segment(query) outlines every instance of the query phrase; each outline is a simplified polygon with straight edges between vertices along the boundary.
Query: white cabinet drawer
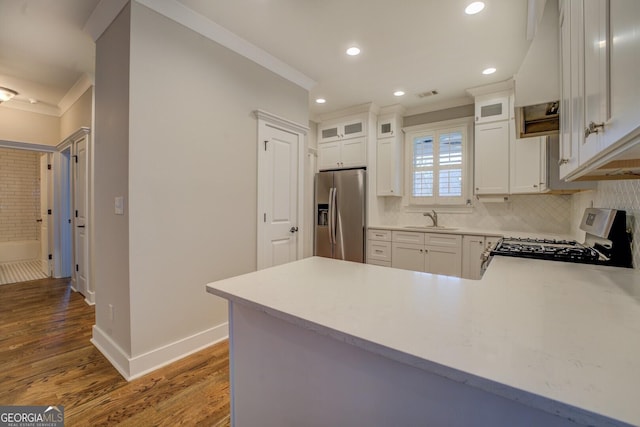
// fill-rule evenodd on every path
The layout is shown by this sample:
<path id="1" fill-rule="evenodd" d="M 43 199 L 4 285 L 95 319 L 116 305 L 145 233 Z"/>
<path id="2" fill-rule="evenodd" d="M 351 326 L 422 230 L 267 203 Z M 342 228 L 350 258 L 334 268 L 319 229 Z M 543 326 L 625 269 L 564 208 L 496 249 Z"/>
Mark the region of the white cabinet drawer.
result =
<path id="1" fill-rule="evenodd" d="M 408 243 L 415 244 L 424 245 L 425 241 L 425 233 L 415 232 L 393 231 L 392 234 L 392 241 L 400 243 Z"/>
<path id="2" fill-rule="evenodd" d="M 431 234 L 427 233 L 425 236 L 425 244 L 429 246 L 447 247 L 454 248 L 461 248 L 462 242 L 462 235 L 436 234 Z"/>
<path id="3" fill-rule="evenodd" d="M 391 231 L 387 230 L 369 229 L 367 235 L 368 240 L 389 241 L 390 243 L 391 239 Z"/>
<path id="4" fill-rule="evenodd" d="M 389 261 L 384 261 L 373 259 L 368 259 L 367 262 L 368 264 L 381 266 L 386 267 L 391 267 L 391 262 Z"/>
<path id="5" fill-rule="evenodd" d="M 391 242 L 378 241 L 370 240 L 369 242 L 368 240 L 367 257 L 368 260 L 375 260 L 386 261 L 391 262 Z"/>

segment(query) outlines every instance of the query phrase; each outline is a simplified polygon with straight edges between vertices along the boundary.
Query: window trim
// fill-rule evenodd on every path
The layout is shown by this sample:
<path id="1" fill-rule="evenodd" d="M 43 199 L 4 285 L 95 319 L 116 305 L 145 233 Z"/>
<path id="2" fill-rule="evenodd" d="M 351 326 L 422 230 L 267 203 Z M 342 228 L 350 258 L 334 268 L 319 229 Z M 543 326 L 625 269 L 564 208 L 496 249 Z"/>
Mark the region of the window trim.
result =
<path id="1" fill-rule="evenodd" d="M 471 202 L 473 171 L 473 117 L 466 117 L 457 119 L 424 124 L 403 128 L 405 155 L 404 162 L 405 168 L 405 190 L 403 200 L 404 206 L 423 206 L 462 207 L 469 206 Z M 453 198 L 436 196 L 426 197 L 414 197 L 412 188 L 413 178 L 413 139 L 430 133 L 434 135 L 458 130 L 463 134 L 462 157 L 462 196 Z"/>

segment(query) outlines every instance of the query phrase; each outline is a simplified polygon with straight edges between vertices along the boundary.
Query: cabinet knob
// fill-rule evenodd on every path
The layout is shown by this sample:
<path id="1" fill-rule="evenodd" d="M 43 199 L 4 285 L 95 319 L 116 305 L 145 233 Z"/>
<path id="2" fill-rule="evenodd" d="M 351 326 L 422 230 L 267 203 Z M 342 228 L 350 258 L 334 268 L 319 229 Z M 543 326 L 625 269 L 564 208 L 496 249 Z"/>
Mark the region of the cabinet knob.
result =
<path id="1" fill-rule="evenodd" d="M 538 185 L 536 184 L 533 185 L 534 188 L 538 188 Z"/>
<path id="2" fill-rule="evenodd" d="M 558 165 L 561 166 L 565 164 L 568 164 L 570 160 L 568 159 L 559 159 L 558 161 Z"/>
<path id="3" fill-rule="evenodd" d="M 477 191 L 479 191 L 479 188 L 477 187 L 474 189 Z"/>
<path id="4" fill-rule="evenodd" d="M 392 194 L 394 192 L 392 188 L 390 191 Z"/>

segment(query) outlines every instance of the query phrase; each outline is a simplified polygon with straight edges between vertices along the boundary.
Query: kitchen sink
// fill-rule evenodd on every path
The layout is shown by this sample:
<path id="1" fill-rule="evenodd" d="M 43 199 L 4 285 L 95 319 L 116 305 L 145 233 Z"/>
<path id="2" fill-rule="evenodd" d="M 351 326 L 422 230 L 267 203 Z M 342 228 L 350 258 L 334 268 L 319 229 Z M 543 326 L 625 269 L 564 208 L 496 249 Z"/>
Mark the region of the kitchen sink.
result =
<path id="1" fill-rule="evenodd" d="M 439 226 L 429 226 L 412 225 L 408 226 L 404 226 L 404 228 L 411 229 L 427 230 L 431 230 L 450 231 L 456 230 L 459 229 L 455 227 Z"/>

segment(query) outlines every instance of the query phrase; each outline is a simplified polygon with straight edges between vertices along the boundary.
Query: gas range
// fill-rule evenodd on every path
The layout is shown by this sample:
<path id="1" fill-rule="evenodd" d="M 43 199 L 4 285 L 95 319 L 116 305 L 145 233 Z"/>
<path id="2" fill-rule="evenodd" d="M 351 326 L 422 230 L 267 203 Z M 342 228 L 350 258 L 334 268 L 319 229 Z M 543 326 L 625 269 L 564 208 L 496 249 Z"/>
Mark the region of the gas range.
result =
<path id="1" fill-rule="evenodd" d="M 597 208 L 587 208 L 584 213 L 580 228 L 586 232 L 585 243 L 569 240 L 521 238 L 506 237 L 500 240 L 490 252 L 491 256 L 497 255 L 579 263 L 596 264 L 632 268 L 633 266 L 631 243 L 631 234 L 626 225 L 626 212 L 621 210 Z"/>
<path id="2" fill-rule="evenodd" d="M 506 237 L 500 240 L 491 252 L 491 255 L 500 255 L 516 257 L 583 263 L 598 263 L 600 256 L 598 252 L 594 249 L 581 244 L 576 241 L 566 240 L 545 239 L 517 238 Z"/>

